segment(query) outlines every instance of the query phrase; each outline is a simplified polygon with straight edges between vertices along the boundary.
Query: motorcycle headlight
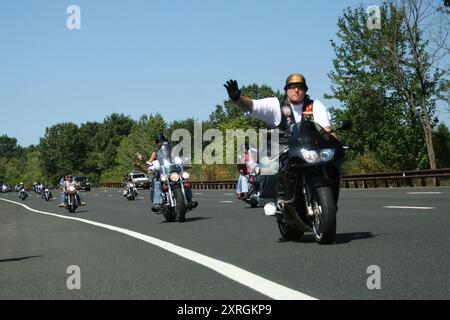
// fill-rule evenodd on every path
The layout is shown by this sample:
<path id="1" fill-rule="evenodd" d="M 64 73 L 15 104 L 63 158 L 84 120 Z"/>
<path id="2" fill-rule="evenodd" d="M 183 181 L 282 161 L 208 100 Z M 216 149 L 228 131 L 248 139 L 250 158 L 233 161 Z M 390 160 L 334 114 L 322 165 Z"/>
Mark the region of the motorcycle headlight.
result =
<path id="1" fill-rule="evenodd" d="M 129 186 L 130 188 L 134 188 L 134 184 L 129 184 Z"/>
<path id="2" fill-rule="evenodd" d="M 76 190 L 75 186 L 69 186 L 68 191 L 71 193 L 75 193 L 76 191 Z"/>
<path id="3" fill-rule="evenodd" d="M 170 174 L 170 180 L 173 181 L 178 181 L 180 179 L 180 175 L 178 173 L 174 172 Z"/>
<path id="4" fill-rule="evenodd" d="M 334 149 L 321 149 L 320 152 L 319 157 L 320 155 L 320 160 L 325 162 L 328 161 L 332 160 L 334 156 Z"/>
<path id="5" fill-rule="evenodd" d="M 188 172 L 183 172 L 182 176 L 183 178 L 184 179 L 188 179 L 190 175 Z"/>
<path id="6" fill-rule="evenodd" d="M 316 150 L 311 150 L 301 149 L 301 153 L 304 160 L 309 163 L 314 163 L 319 161 L 319 155 Z"/>
<path id="7" fill-rule="evenodd" d="M 161 178 L 162 183 L 163 182 L 167 181 L 167 175 L 161 175 L 160 180 Z"/>
<path id="8" fill-rule="evenodd" d="M 312 150 L 301 149 L 301 152 L 302 156 L 306 162 L 310 163 L 325 162 L 332 160 L 334 156 L 334 149 L 330 149 Z"/>

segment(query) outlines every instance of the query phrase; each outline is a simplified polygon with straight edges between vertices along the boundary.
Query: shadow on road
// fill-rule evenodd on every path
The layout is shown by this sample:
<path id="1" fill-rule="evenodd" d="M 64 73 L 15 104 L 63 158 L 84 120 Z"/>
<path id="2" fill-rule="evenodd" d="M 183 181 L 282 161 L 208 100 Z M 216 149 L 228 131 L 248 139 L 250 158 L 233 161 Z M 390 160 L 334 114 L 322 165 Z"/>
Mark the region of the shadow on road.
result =
<path id="1" fill-rule="evenodd" d="M 211 217 L 193 217 L 189 218 L 185 218 L 185 221 L 183 222 L 192 222 L 202 220 L 211 219 Z"/>
<path id="2" fill-rule="evenodd" d="M 344 233 L 336 234 L 335 244 L 345 244 L 355 240 L 359 240 L 370 239 L 376 237 L 370 232 L 353 232 L 349 233 Z M 313 235 L 314 234 L 305 234 L 300 240 L 292 241 L 290 242 L 307 243 L 316 243 L 316 241 Z M 286 240 L 284 240 L 280 239 L 279 242 L 286 242 Z"/>
<path id="3" fill-rule="evenodd" d="M 197 221 L 209 219 L 211 219 L 211 217 L 191 217 L 189 218 L 185 218 L 185 221 L 182 223 L 185 223 Z M 163 224 L 168 223 L 170 224 L 175 223 L 177 223 L 177 221 L 171 222 L 169 222 L 165 220 L 160 222 Z"/>
<path id="4" fill-rule="evenodd" d="M 20 261 L 29 259 L 42 257 L 42 255 L 37 255 L 39 256 L 30 256 L 18 258 L 4 259 L 0 260 L 0 263 L 7 262 Z"/>

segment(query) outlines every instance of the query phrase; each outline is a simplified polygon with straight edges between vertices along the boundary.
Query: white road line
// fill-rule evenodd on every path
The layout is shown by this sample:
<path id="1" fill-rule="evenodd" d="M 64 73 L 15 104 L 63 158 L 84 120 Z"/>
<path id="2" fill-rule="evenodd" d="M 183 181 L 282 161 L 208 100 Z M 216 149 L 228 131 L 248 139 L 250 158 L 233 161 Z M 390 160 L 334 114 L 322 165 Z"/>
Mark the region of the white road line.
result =
<path id="1" fill-rule="evenodd" d="M 77 221 L 124 234 L 151 244 L 189 260 L 204 266 L 226 277 L 252 289 L 264 295 L 274 299 L 287 300 L 317 300 L 317 299 L 298 291 L 289 288 L 269 280 L 226 262 L 216 259 L 153 237 L 149 236 L 133 231 L 118 227 L 79 218 L 71 217 L 40 211 L 30 208 L 26 205 L 9 200 L 0 198 L 0 200 L 16 204 L 21 206 L 28 210 L 33 212 L 56 217 L 64 219 Z"/>
<path id="2" fill-rule="evenodd" d="M 421 195 L 442 194 L 442 192 L 407 192 L 407 194 L 412 195 Z"/>
<path id="3" fill-rule="evenodd" d="M 430 210 L 437 209 L 434 207 L 421 207 L 403 206 L 383 206 L 383 208 L 390 209 L 405 209 L 422 210 Z"/>
<path id="4" fill-rule="evenodd" d="M 234 201 L 218 201 L 221 203 L 234 203 Z"/>
<path id="5" fill-rule="evenodd" d="M 230 193 L 226 193 L 223 195 L 228 196 L 232 196 L 235 194 Z"/>
<path id="6" fill-rule="evenodd" d="M 194 195 L 203 195 L 203 193 L 194 193 Z"/>

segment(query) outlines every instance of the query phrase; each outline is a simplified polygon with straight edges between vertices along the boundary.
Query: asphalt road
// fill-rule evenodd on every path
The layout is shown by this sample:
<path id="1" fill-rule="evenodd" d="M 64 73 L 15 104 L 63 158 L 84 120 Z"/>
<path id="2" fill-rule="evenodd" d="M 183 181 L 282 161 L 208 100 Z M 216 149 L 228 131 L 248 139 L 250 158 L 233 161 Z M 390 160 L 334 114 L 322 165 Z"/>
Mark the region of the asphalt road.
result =
<path id="1" fill-rule="evenodd" d="M 119 190 L 94 190 L 84 194 L 88 206 L 79 208 L 75 214 L 69 214 L 66 210 L 57 208 L 58 200 L 46 202 L 33 193 L 23 203 L 15 193 L 1 194 L 0 198 L 26 205 L 29 209 L 14 203 L 0 200 L 0 299 L 180 299 L 247 300 L 315 298 L 320 299 L 450 299 L 450 187 L 422 188 L 343 190 L 339 202 L 337 240 L 333 245 L 322 246 L 315 243 L 312 234 L 306 234 L 300 242 L 281 242 L 275 219 L 264 215 L 262 208 L 251 209 L 248 205 L 236 200 L 233 191 L 193 191 L 199 207 L 188 213 L 185 223 L 167 223 L 162 216 L 151 212 L 148 192 L 140 190 L 140 197 L 135 201 L 128 201 L 122 198 Z M 68 290 L 67 280 L 75 275 L 68 271 L 69 266 L 78 266 L 80 289 Z M 366 283 L 378 275 L 380 288 L 370 290 Z M 377 266 L 379 271 L 372 273 L 370 266 Z M 75 217 L 83 220 L 67 220 L 62 217 Z M 91 220 L 102 225 L 91 225 Z M 424 209 L 410 207 L 429 207 Z"/>

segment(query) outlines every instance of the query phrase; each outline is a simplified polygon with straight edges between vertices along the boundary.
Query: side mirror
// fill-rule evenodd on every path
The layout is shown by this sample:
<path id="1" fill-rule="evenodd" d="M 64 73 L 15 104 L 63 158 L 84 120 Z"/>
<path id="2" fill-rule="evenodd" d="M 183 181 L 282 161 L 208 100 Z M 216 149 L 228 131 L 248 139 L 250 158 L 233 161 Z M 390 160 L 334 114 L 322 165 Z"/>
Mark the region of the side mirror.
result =
<path id="1" fill-rule="evenodd" d="M 351 128 L 352 126 L 352 121 L 350 120 L 343 120 L 341 121 L 340 121 L 339 125 L 336 129 L 336 131 L 339 130 L 347 130 Z"/>

